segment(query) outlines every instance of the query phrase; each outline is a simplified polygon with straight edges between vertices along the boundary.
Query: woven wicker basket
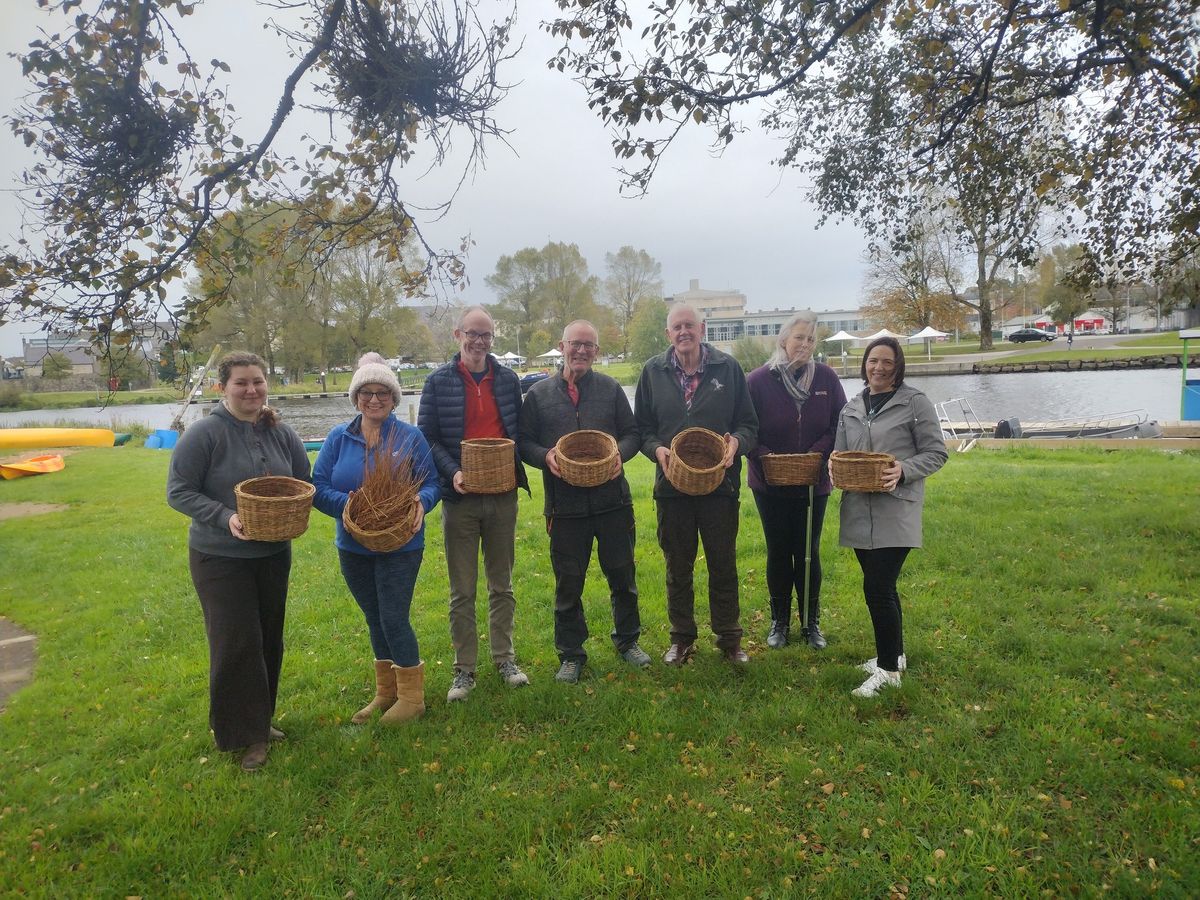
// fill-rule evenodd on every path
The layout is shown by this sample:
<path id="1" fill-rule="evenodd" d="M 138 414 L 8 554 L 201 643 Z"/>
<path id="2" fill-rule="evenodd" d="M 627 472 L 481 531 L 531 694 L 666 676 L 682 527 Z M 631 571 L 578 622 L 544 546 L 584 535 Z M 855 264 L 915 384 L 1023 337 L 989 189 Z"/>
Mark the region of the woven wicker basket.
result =
<path id="1" fill-rule="evenodd" d="M 706 495 L 715 490 L 724 479 L 726 470 L 723 464 L 725 449 L 724 439 L 716 433 L 704 428 L 692 427 L 679 432 L 671 442 L 671 452 L 665 474 L 670 483 L 680 492 L 692 496 Z"/>
<path id="2" fill-rule="evenodd" d="M 773 454 L 762 455 L 761 460 L 767 484 L 773 486 L 804 486 L 816 484 L 819 480 L 822 457 L 821 453 L 801 453 Z"/>
<path id="3" fill-rule="evenodd" d="M 860 492 L 883 492 L 882 471 L 894 462 L 895 458 L 890 454 L 855 451 L 835 451 L 831 456 L 831 475 L 834 486 L 845 491 Z"/>
<path id="4" fill-rule="evenodd" d="M 515 456 L 515 446 L 512 440 L 505 438 L 474 438 L 461 441 L 461 464 L 464 489 L 468 494 L 501 494 L 516 488 Z"/>
<path id="5" fill-rule="evenodd" d="M 287 476 L 262 476 L 244 480 L 234 487 L 238 515 L 245 535 L 252 540 L 277 542 L 295 538 L 306 532 L 315 489 L 312 484 Z"/>
<path id="6" fill-rule="evenodd" d="M 417 531 L 413 526 L 413 508 L 411 504 L 405 507 L 395 524 L 384 530 L 367 530 L 359 526 L 353 518 L 357 511 L 357 506 L 362 498 L 358 493 L 353 493 L 343 509 L 342 522 L 348 533 L 360 544 L 368 550 L 385 553 L 395 551 L 406 545 Z"/>
<path id="7" fill-rule="evenodd" d="M 617 443 L 611 435 L 597 430 L 581 430 L 563 435 L 556 444 L 556 457 L 562 478 L 571 485 L 583 488 L 598 486 L 611 480 L 613 465 L 618 453 Z"/>

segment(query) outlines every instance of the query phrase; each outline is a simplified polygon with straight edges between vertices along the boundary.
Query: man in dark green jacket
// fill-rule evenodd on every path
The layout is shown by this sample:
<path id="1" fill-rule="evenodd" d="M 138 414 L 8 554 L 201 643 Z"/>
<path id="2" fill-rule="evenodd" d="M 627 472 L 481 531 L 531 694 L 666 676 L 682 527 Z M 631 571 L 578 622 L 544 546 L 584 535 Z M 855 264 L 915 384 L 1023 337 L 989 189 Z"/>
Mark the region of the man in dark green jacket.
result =
<path id="1" fill-rule="evenodd" d="M 635 395 L 635 413 L 645 455 L 658 463 L 654 486 L 659 540 L 666 562 L 666 587 L 672 644 L 662 659 L 669 665 L 683 665 L 694 653 L 698 631 L 694 613 L 693 576 L 699 541 L 703 541 L 709 577 L 710 623 L 720 649 L 729 661 L 741 664 L 749 661 L 742 649 L 736 551 L 741 466 L 738 459 L 756 446 L 758 422 L 740 365 L 733 358 L 704 342 L 704 320 L 693 306 L 676 303 L 668 313 L 666 333 L 672 347 L 644 364 Z M 702 496 L 688 496 L 677 491 L 665 477 L 672 439 L 681 431 L 690 427 L 704 427 L 725 437 L 725 477 L 712 493 Z"/>
<path id="2" fill-rule="evenodd" d="M 577 683 L 587 658 L 583 646 L 589 635 L 581 599 L 594 541 L 597 547 L 600 566 L 609 584 L 614 625 L 611 636 L 619 656 L 638 668 L 650 665 L 650 657 L 639 647 L 640 623 L 634 561 L 635 527 L 631 494 L 622 466 L 640 450 L 640 440 L 629 401 L 622 387 L 611 377 L 591 370 L 599 348 L 597 331 L 591 323 L 580 319 L 566 325 L 559 347 L 564 364 L 560 371 L 530 388 L 521 407 L 519 430 L 519 448 L 523 462 L 543 470 L 546 518 L 555 582 L 555 642 L 561 665 L 556 680 L 567 683 Z M 612 436 L 618 445 L 609 480 L 587 488 L 567 483 L 559 467 L 556 445 L 561 436 L 581 430 L 597 430 Z"/>

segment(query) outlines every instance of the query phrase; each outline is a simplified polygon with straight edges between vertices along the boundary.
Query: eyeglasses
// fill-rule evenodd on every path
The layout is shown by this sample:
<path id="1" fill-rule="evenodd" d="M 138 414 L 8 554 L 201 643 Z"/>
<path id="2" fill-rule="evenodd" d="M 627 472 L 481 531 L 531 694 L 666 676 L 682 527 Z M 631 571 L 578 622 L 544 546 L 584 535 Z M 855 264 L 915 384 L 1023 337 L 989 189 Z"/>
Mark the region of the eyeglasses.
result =
<path id="1" fill-rule="evenodd" d="M 394 399 L 393 395 L 391 391 L 376 391 L 360 390 L 357 395 L 359 399 L 372 400 L 383 402 L 389 399 Z"/>
<path id="2" fill-rule="evenodd" d="M 494 338 L 494 334 L 490 332 L 478 332 L 471 330 L 461 332 L 468 341 L 473 343 L 477 342 L 490 345 Z"/>
<path id="3" fill-rule="evenodd" d="M 574 351 L 595 352 L 598 348 L 598 344 L 592 342 L 584 341 L 571 340 L 566 342 L 570 349 Z"/>

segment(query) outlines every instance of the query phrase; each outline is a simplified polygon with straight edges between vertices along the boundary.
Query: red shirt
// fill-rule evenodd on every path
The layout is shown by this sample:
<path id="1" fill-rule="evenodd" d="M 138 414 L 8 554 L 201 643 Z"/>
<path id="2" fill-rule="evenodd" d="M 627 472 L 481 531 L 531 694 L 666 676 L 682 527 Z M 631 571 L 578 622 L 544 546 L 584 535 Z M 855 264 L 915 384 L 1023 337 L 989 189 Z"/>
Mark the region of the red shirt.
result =
<path id="1" fill-rule="evenodd" d="M 477 438 L 507 438 L 494 394 L 494 371 L 490 365 L 478 384 L 472 374 L 460 360 L 458 367 L 464 386 L 465 407 L 464 439 Z"/>

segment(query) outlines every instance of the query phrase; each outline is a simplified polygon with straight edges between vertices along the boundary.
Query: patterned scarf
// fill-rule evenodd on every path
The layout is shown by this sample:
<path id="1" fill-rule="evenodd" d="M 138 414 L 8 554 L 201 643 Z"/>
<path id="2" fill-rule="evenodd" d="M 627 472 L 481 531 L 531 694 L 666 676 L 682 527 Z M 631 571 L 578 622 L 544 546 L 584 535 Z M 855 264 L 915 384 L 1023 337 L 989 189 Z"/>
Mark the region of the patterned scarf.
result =
<path id="1" fill-rule="evenodd" d="M 794 370 L 791 364 L 785 363 L 778 364 L 772 367 L 796 405 L 798 428 L 801 420 L 803 404 L 807 401 L 810 395 L 812 383 L 815 375 L 815 362 L 811 358 L 807 363 Z"/>

